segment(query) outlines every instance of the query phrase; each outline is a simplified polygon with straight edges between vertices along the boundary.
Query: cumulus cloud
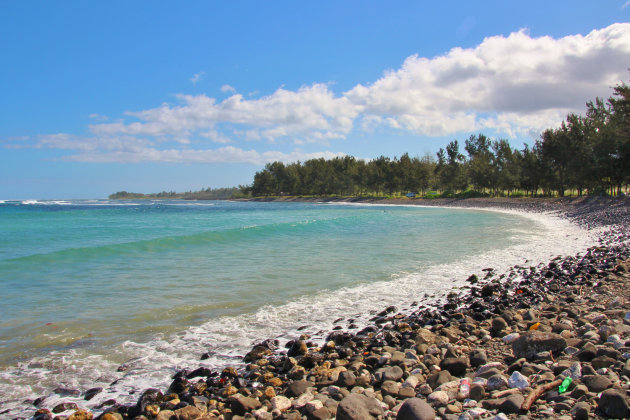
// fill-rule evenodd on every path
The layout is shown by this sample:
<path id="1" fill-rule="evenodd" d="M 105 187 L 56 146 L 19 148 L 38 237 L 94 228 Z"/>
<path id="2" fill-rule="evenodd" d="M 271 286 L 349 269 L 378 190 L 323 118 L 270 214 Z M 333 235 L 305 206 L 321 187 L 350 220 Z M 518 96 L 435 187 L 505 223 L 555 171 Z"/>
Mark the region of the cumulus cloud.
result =
<path id="1" fill-rule="evenodd" d="M 163 136 L 186 135 L 201 130 L 209 130 L 219 123 L 229 123 L 247 127 L 261 138 L 271 141 L 287 137 L 298 140 L 313 141 L 325 140 L 345 137 L 352 130 L 353 122 L 357 115 L 356 108 L 346 97 L 336 97 L 326 84 L 315 84 L 293 91 L 279 89 L 272 94 L 258 99 L 247 100 L 240 94 L 235 94 L 220 102 L 205 95 L 177 95 L 180 105 L 172 106 L 165 104 L 158 108 L 135 112 L 130 112 L 126 114 L 139 120 L 135 122 L 120 121 L 112 123 L 90 125 L 90 130 L 97 135 L 120 135 Z"/>
<path id="2" fill-rule="evenodd" d="M 434 57 L 409 56 L 399 68 L 386 71 L 382 77 L 370 84 L 358 84 L 346 92 L 334 93 L 330 84 L 317 83 L 292 90 L 281 88 L 268 95 L 255 98 L 238 94 L 230 85 L 223 85 L 220 90 L 231 95 L 221 101 L 206 95 L 176 95 L 177 104 L 166 104 L 146 110 L 126 112 L 125 117 L 117 121 L 94 121 L 89 127 L 90 135 L 83 137 L 60 134 L 41 136 L 31 145 L 77 151 L 68 160 L 120 162 L 156 161 L 175 162 L 236 162 L 263 163 L 270 160 L 306 159 L 308 155 L 247 150 L 232 145 L 210 150 L 194 145 L 205 138 L 220 144 L 236 144 L 247 141 L 274 143 L 291 142 L 296 145 L 315 143 L 327 145 L 335 140 L 347 138 L 355 130 L 371 130 L 381 127 L 412 132 L 422 136 L 446 136 L 466 132 L 492 130 L 501 135 L 538 135 L 543 129 L 559 124 L 568 112 L 583 113 L 585 102 L 598 96 L 609 96 L 613 87 L 626 78 L 630 60 L 630 23 L 612 25 L 585 35 L 572 35 L 561 38 L 533 37 L 524 29 L 504 36 L 490 36 L 473 48 L 454 48 L 442 55 Z M 194 84 L 204 75 L 200 72 L 191 79 Z"/>
<path id="3" fill-rule="evenodd" d="M 413 56 L 406 59 L 400 69 L 389 72 L 369 86 L 358 85 L 344 95 L 361 108 L 361 115 L 379 119 L 388 125 L 426 135 L 448 135 L 463 131 L 472 131 L 490 128 L 509 134 L 538 131 L 558 122 L 570 111 L 581 112 L 587 100 L 606 93 L 625 76 L 630 56 L 630 24 L 615 24 L 584 36 L 577 35 L 556 39 L 549 37 L 531 38 L 525 29 L 509 35 L 489 37 L 476 47 L 468 49 L 454 48 L 444 55 L 432 58 Z"/>

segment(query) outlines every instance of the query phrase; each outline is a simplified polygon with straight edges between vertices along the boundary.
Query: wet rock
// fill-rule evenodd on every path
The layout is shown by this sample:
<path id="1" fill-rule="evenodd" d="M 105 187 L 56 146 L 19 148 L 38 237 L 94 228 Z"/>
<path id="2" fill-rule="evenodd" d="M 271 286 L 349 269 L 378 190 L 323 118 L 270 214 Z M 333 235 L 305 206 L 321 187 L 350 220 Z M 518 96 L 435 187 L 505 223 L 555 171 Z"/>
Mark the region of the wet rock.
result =
<path id="1" fill-rule="evenodd" d="M 185 378 L 181 377 L 176 377 L 169 387 L 167 393 L 174 393 L 178 394 L 183 393 L 189 389 L 187 388 L 191 385 L 190 384 Z"/>
<path id="2" fill-rule="evenodd" d="M 200 417 L 204 414 L 198 408 L 189 405 L 178 409 L 174 411 L 174 415 L 176 416 L 178 420 L 195 420 Z"/>
<path id="3" fill-rule="evenodd" d="M 66 402 L 56 405 L 52 410 L 52 412 L 56 414 L 61 413 L 68 410 L 76 410 L 78 407 L 76 403 Z"/>
<path id="4" fill-rule="evenodd" d="M 495 290 L 498 286 L 498 285 L 490 283 L 485 285 L 481 288 L 481 296 L 484 297 L 488 297 L 493 295 Z"/>
<path id="5" fill-rule="evenodd" d="M 153 405 L 148 405 L 146 406 L 144 414 L 146 414 L 149 418 L 153 418 L 157 416 L 159 414 L 160 410 L 160 406 L 156 404 L 151 404 Z"/>
<path id="6" fill-rule="evenodd" d="M 47 409 L 38 409 L 33 416 L 33 420 L 53 420 L 53 415 L 51 411 Z"/>
<path id="7" fill-rule="evenodd" d="M 308 348 L 306 342 L 302 340 L 298 340 L 294 342 L 293 343 L 286 354 L 290 357 L 294 357 L 307 354 L 308 350 Z"/>
<path id="8" fill-rule="evenodd" d="M 243 359 L 245 363 L 250 363 L 254 361 L 258 360 L 265 356 L 272 355 L 272 350 L 265 346 L 261 345 L 253 346 L 253 349 L 245 355 Z"/>
<path id="9" fill-rule="evenodd" d="M 107 412 L 102 414 L 99 419 L 100 420 L 123 420 L 123 416 L 119 413 L 115 412 Z M 169 418 L 165 417 L 161 417 L 159 416 L 163 413 L 161 412 L 156 419 L 157 420 L 172 420 Z"/>
<path id="10" fill-rule="evenodd" d="M 434 420 L 436 416 L 435 410 L 425 401 L 419 398 L 410 398 L 403 403 L 398 412 L 396 418 L 398 420 Z"/>
<path id="11" fill-rule="evenodd" d="M 89 389 L 85 392 L 84 399 L 84 400 L 88 401 L 92 399 L 95 396 L 103 391 L 103 388 L 101 387 L 96 387 L 94 388 Z"/>
<path id="12" fill-rule="evenodd" d="M 384 412 L 379 402 L 374 398 L 369 397 L 363 394 L 350 394 L 341 401 L 338 406 L 336 416 L 337 420 L 371 420 L 384 415 Z"/>
<path id="13" fill-rule="evenodd" d="M 513 354 L 517 357 L 524 357 L 530 359 L 534 358 L 537 354 L 545 351 L 549 351 L 553 353 L 562 351 L 567 345 L 566 340 L 558 334 L 535 331 L 529 331 L 524 333 L 512 343 Z"/>
<path id="14" fill-rule="evenodd" d="M 91 412 L 84 410 L 81 409 L 76 411 L 67 418 L 67 420 L 91 420 L 93 419 L 93 415 Z"/>
<path id="15" fill-rule="evenodd" d="M 610 389 L 603 392 L 602 393 L 598 401 L 598 408 L 607 416 L 611 418 L 628 418 L 630 415 L 630 408 L 626 396 L 619 390 Z"/>

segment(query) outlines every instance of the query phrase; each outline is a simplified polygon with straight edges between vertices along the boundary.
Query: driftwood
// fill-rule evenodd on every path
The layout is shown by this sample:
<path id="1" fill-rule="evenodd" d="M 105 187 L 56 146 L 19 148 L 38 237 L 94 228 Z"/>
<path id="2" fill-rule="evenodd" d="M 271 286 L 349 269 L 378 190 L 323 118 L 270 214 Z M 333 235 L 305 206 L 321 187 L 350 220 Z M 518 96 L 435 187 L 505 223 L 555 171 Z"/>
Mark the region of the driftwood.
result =
<path id="1" fill-rule="evenodd" d="M 563 379 L 559 379 L 552 382 L 545 384 L 539 386 L 532 391 L 527 397 L 523 403 L 521 407 L 522 411 L 526 412 L 530 409 L 532 404 L 541 396 L 546 392 L 558 386 L 562 383 Z"/>
<path id="2" fill-rule="evenodd" d="M 500 398 L 520 392 L 520 389 L 516 388 L 512 388 L 507 390 L 497 392 L 490 395 L 490 399 L 495 399 Z"/>

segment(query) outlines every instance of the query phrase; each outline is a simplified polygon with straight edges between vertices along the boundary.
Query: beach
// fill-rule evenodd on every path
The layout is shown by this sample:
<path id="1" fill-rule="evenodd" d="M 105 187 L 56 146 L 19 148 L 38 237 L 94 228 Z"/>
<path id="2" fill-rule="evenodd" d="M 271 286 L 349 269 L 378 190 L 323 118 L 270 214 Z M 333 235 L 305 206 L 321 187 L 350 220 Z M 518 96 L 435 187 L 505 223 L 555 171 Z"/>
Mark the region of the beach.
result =
<path id="1" fill-rule="evenodd" d="M 307 334 L 285 343 L 272 338 L 258 342 L 237 366 L 216 370 L 202 366 L 177 372 L 168 389 L 148 388 L 130 405 L 108 400 L 88 412 L 75 402 L 38 409 L 34 417 L 44 419 L 63 414 L 75 419 L 97 415 L 107 420 L 138 417 L 169 419 L 224 418 L 252 417 L 268 420 L 276 418 L 348 419 L 387 418 L 492 418 L 500 413 L 515 418 L 521 414 L 534 418 L 569 416 L 576 418 L 625 417 L 628 413 L 627 391 L 630 372 L 626 342 L 630 335 L 625 315 L 628 308 L 629 206 L 626 199 L 590 198 L 586 199 L 486 199 L 450 200 L 349 200 L 356 204 L 414 205 L 506 210 L 533 213 L 552 213 L 596 234 L 597 244 L 578 253 L 531 265 L 516 265 L 506 268 L 484 267 L 481 272 L 462 279 L 466 285 L 449 292 L 445 299 L 428 306 L 419 290 L 415 302 L 401 302 L 369 316 L 367 324 L 341 318 L 319 341 Z M 568 376 L 573 379 L 567 390 L 559 394 L 556 382 Z M 87 402 L 104 390 L 95 387 L 80 395 Z M 469 390 L 461 386 L 463 378 L 468 378 Z M 529 399 L 541 393 L 529 407 Z M 44 400 L 32 402 L 36 408 Z M 338 203 L 337 199 L 320 201 Z"/>

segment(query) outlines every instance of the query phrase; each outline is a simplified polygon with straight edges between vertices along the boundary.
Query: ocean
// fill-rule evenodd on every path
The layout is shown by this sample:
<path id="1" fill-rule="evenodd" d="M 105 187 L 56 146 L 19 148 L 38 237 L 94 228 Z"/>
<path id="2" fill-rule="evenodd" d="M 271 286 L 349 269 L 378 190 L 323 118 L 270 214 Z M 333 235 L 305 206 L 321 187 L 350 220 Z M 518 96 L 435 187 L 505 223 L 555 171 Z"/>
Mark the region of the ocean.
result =
<path id="1" fill-rule="evenodd" d="M 43 396 L 41 407 L 52 407 L 61 401 L 76 401 L 81 407 L 92 408 L 112 398 L 121 403 L 132 403 L 145 387 L 168 387 L 172 375 L 180 369 L 205 366 L 217 369 L 241 363 L 240 358 L 257 342 L 270 337 L 285 342 L 304 333 L 319 341 L 334 327 L 364 326 L 376 312 L 391 305 L 410 312 L 419 305 L 439 305 L 448 291 L 462 291 L 468 276 L 490 266 L 500 272 L 515 264 L 530 265 L 583 250 L 594 241 L 588 233 L 553 215 L 531 215 L 509 212 L 433 207 L 270 202 L 188 201 L 29 200 L 0 202 L 0 419 L 35 412 L 31 401 Z M 96 386 L 104 389 L 91 400 L 84 401 L 81 393 Z"/>

